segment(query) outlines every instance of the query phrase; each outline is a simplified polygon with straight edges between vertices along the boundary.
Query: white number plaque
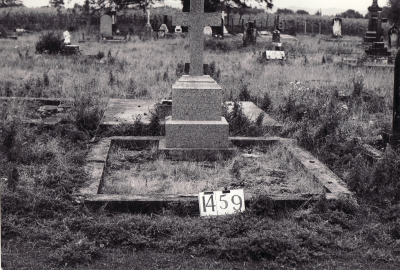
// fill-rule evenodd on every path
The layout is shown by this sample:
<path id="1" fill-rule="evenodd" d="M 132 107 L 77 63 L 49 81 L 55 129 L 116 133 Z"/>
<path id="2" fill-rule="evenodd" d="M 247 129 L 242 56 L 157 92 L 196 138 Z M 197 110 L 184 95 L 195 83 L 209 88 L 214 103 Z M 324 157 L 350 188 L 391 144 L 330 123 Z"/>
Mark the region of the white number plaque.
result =
<path id="1" fill-rule="evenodd" d="M 244 193 L 243 188 L 238 190 L 215 191 L 207 192 L 199 192 L 199 200 L 200 216 L 222 215 L 231 214 L 239 212 L 243 212 L 245 210 L 245 206 Z"/>

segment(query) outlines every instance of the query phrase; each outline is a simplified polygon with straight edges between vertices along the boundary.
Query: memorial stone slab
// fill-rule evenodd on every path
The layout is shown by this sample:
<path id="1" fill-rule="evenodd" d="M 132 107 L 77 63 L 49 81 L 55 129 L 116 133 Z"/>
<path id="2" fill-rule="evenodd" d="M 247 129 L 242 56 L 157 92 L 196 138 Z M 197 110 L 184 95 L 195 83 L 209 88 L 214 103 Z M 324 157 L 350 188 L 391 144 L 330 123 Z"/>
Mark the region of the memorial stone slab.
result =
<path id="1" fill-rule="evenodd" d="M 100 32 L 104 37 L 108 37 L 112 36 L 112 18 L 108 15 L 103 15 L 100 19 Z"/>

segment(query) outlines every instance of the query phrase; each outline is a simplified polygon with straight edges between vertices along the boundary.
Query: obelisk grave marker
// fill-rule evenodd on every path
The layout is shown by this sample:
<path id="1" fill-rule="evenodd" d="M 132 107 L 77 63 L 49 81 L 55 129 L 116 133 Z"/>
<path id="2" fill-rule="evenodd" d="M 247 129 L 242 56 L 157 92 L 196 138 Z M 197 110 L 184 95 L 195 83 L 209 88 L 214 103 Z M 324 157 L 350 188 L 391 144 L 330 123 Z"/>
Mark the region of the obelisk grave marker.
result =
<path id="1" fill-rule="evenodd" d="M 228 139 L 229 131 L 229 127 L 226 119 L 221 116 L 222 93 L 222 89 L 209 75 L 203 75 L 204 25 L 218 26 L 221 22 L 221 18 L 219 13 L 204 13 L 204 0 L 190 0 L 190 13 L 180 13 L 179 17 L 174 24 L 189 26 L 190 48 L 190 70 L 189 75 L 182 76 L 172 87 L 172 97 L 173 101 L 171 118 L 166 121 L 166 131 L 165 146 L 160 146 L 160 148 L 165 147 L 165 150 L 175 150 L 193 152 L 205 150 L 232 150 L 230 141 Z"/>

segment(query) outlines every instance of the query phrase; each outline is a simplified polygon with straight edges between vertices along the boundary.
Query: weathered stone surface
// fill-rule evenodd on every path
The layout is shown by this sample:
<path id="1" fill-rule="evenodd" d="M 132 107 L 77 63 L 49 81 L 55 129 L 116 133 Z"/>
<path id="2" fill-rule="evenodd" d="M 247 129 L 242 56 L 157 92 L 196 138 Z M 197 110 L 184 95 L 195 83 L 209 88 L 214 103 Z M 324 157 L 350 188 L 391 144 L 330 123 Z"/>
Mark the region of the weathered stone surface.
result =
<path id="1" fill-rule="evenodd" d="M 328 193 L 332 193 L 338 195 L 353 195 L 347 188 L 346 184 L 325 165 L 321 162 L 309 152 L 295 145 L 289 145 L 285 147 L 291 155 L 306 171 L 316 181 L 320 183 L 324 186 Z"/>
<path id="2" fill-rule="evenodd" d="M 100 32 L 104 37 L 108 37 L 112 36 L 112 18 L 108 15 L 103 15 L 100 19 Z"/>
<path id="3" fill-rule="evenodd" d="M 111 138 L 104 138 L 91 147 L 90 151 L 87 156 L 86 158 L 86 162 L 101 162 L 105 163 L 107 159 L 108 154 L 111 143 Z"/>
<path id="4" fill-rule="evenodd" d="M 172 120 L 206 121 L 220 121 L 221 117 L 222 88 L 208 75 L 200 77 L 192 77 L 185 75 L 181 79 L 172 86 L 173 105 L 172 108 Z"/>
<path id="5" fill-rule="evenodd" d="M 79 189 L 78 194 L 81 195 L 94 195 L 98 194 L 101 190 L 102 186 L 101 184 L 103 173 L 105 163 L 101 163 L 93 162 L 91 163 L 87 163 L 84 168 L 85 171 L 88 175 L 87 181 L 85 183 L 82 188 Z"/>
<path id="6" fill-rule="evenodd" d="M 190 12 L 178 13 L 173 23 L 176 25 L 189 26 L 190 44 L 189 51 L 190 49 L 190 62 L 192 67 L 189 74 L 192 76 L 203 76 L 203 61 L 204 39 L 204 26 L 220 26 L 221 22 L 221 18 L 219 13 L 204 13 L 204 0 L 191 0 L 190 3 Z"/>
<path id="7" fill-rule="evenodd" d="M 191 121 L 171 120 L 167 120 L 165 128 L 166 130 L 166 148 L 220 148 L 229 147 L 228 134 L 229 136 L 229 128 L 228 124 L 224 118 L 220 116 L 221 121 Z"/>
<path id="8" fill-rule="evenodd" d="M 128 99 L 110 99 L 99 126 L 111 126 L 121 124 L 123 123 L 128 124 L 133 124 L 137 116 L 141 116 L 141 122 L 145 124 L 150 123 L 150 111 L 155 109 L 156 101 L 152 100 Z"/>

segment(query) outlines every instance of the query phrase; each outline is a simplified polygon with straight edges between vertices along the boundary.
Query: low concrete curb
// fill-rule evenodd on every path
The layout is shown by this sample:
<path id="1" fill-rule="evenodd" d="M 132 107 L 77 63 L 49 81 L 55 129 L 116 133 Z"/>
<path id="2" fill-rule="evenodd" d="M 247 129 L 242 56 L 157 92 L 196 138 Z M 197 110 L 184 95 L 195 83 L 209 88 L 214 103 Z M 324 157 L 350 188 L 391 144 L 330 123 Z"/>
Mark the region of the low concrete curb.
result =
<path id="1" fill-rule="evenodd" d="M 84 186 L 74 195 L 77 201 L 84 203 L 107 203 L 126 204 L 145 203 L 149 204 L 154 203 L 162 203 L 178 201 L 187 202 L 197 202 L 198 198 L 197 194 L 171 195 L 115 195 L 101 194 L 103 174 L 107 159 L 109 150 L 113 143 L 141 142 L 159 141 L 165 137 L 127 136 L 125 137 L 112 137 L 102 139 L 91 148 L 86 160 L 85 170 L 88 174 L 88 179 Z M 325 189 L 325 194 L 299 194 L 277 195 L 271 195 L 270 198 L 277 202 L 298 203 L 303 203 L 307 201 L 314 201 L 319 199 L 323 196 L 330 200 L 334 200 L 343 197 L 351 197 L 352 193 L 347 188 L 346 184 L 325 165 L 310 153 L 298 146 L 295 140 L 287 139 L 276 137 L 230 137 L 231 142 L 236 145 L 244 146 L 262 144 L 280 143 L 297 163 L 303 167 L 315 181 L 321 183 Z M 247 202 L 254 198 L 255 194 L 245 193 L 245 199 Z"/>

